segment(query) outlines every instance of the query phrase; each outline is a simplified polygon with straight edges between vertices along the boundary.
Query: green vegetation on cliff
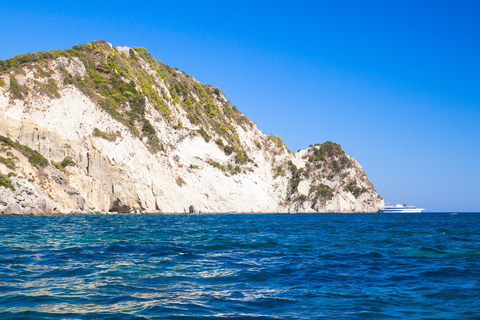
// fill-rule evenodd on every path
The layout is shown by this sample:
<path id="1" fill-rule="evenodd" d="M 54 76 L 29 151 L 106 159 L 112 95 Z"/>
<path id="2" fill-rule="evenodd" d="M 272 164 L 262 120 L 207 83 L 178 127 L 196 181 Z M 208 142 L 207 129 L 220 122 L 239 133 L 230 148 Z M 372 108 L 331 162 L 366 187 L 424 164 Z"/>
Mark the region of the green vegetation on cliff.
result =
<path id="1" fill-rule="evenodd" d="M 291 160 L 287 163 L 291 176 L 287 193 L 287 200 L 292 201 L 297 201 L 300 205 L 309 198 L 312 204 L 312 208 L 319 203 L 323 205 L 334 197 L 334 191 L 327 183 L 328 180 L 333 181 L 336 177 L 341 176 L 344 180 L 348 175 L 347 169 L 351 168 L 353 164 L 339 144 L 334 143 L 329 140 L 322 144 L 311 145 L 307 150 L 307 154 L 302 157 L 307 160 L 305 167 L 298 169 Z M 352 193 L 356 198 L 369 190 L 357 186 L 355 181 L 347 183 L 343 190 Z M 307 195 L 298 194 L 298 187 L 301 181 L 310 177 L 315 177 Z M 282 168 L 280 165 L 276 170 L 277 175 L 282 174 Z M 275 139 L 278 143 L 280 139 Z"/>
<path id="2" fill-rule="evenodd" d="M 19 85 L 15 77 L 21 67 L 30 66 L 35 72 L 35 77 L 42 78 L 44 81 L 35 80 L 35 85 L 40 92 L 52 98 L 59 98 L 58 86 L 52 79 L 53 72 L 50 61 L 62 57 L 67 59 L 78 58 L 87 70 L 83 77 L 60 66 L 57 68 L 64 74 L 63 85 L 74 85 L 116 119 L 128 127 L 135 136 L 146 137 L 146 144 L 153 153 L 166 149 L 157 137 L 155 126 L 145 118 L 147 102 L 158 112 L 159 117 L 178 129 L 183 127 L 176 119 L 181 109 L 192 124 L 199 127 L 198 131 L 208 142 L 213 132 L 224 141 L 224 146 L 237 152 L 236 163 L 244 163 L 248 160 L 243 150 L 233 123 L 243 126 L 254 125 L 226 99 L 220 89 L 207 84 L 201 84 L 190 76 L 157 60 L 144 47 L 127 49 L 118 50 L 102 40 L 82 45 L 76 45 L 66 50 L 56 50 L 18 55 L 4 61 L 0 60 L 0 73 L 10 73 L 10 92 L 14 99 L 24 99 L 29 94 L 25 86 Z M 278 144 L 284 145 L 280 138 Z"/>
<path id="3" fill-rule="evenodd" d="M 28 91 L 26 87 L 20 85 L 17 81 L 15 77 L 11 77 L 10 80 L 10 91 L 14 99 L 17 99 L 22 100 L 28 95 Z"/>
<path id="4" fill-rule="evenodd" d="M 13 190 L 11 191 L 15 191 L 15 189 L 10 178 L 6 175 L 4 175 L 0 173 L 0 187 L 4 187 Z"/>
<path id="5" fill-rule="evenodd" d="M 347 185 L 345 186 L 344 190 L 350 192 L 356 198 L 358 198 L 361 194 L 366 192 L 368 191 L 367 189 L 363 187 L 361 188 L 358 186 L 356 181 L 352 181 Z"/>
<path id="6" fill-rule="evenodd" d="M 36 167 L 40 169 L 40 168 L 45 167 L 48 165 L 48 160 L 35 150 L 32 149 L 15 141 L 15 142 L 8 138 L 3 136 L 0 136 L 0 142 L 2 145 L 9 146 L 19 151 L 25 156 L 27 157 L 29 162 Z"/>
<path id="7" fill-rule="evenodd" d="M 64 171 L 66 167 L 71 166 L 77 166 L 77 165 L 73 159 L 70 158 L 72 157 L 66 157 L 61 161 L 63 162 L 53 162 L 52 164 L 56 167 L 61 171 Z"/>
<path id="8" fill-rule="evenodd" d="M 115 141 L 118 135 L 114 133 L 109 133 L 103 132 L 97 128 L 94 128 L 93 132 L 93 136 L 102 138 L 108 141 L 112 141 L 111 142 Z"/>
<path id="9" fill-rule="evenodd" d="M 28 63 L 32 63 L 55 59 L 59 57 L 70 57 L 74 52 L 70 49 L 64 51 L 62 50 L 53 50 L 41 52 L 22 54 L 18 55 L 6 60 L 0 60 L 0 73 L 4 73 L 13 70 L 15 70 L 24 65 Z"/>

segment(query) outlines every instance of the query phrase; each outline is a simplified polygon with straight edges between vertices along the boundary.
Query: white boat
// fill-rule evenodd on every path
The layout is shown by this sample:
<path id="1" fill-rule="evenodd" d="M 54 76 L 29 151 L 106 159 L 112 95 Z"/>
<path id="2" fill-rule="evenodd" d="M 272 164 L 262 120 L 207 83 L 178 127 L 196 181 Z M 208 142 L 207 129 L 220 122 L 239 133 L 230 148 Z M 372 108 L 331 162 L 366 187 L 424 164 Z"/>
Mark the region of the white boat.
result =
<path id="1" fill-rule="evenodd" d="M 385 206 L 381 211 L 380 209 L 380 213 L 420 213 L 424 211 L 426 209 L 421 208 L 417 208 L 414 206 L 409 206 L 397 204 L 398 205 L 392 206 Z"/>

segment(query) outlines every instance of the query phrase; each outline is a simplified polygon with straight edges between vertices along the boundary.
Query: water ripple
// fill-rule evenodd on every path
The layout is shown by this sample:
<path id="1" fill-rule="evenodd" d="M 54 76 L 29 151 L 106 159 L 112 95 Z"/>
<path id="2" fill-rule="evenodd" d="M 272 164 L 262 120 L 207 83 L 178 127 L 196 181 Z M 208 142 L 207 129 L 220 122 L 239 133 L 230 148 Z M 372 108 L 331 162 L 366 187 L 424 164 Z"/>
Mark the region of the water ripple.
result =
<path id="1" fill-rule="evenodd" d="M 328 319 L 335 318 L 358 319 L 372 318 L 387 319 L 480 319 L 480 214 L 463 214 L 453 217 L 447 214 L 392 215 L 364 214 L 335 214 L 244 215 L 47 216 L 0 216 L 0 319 L 187 319 Z"/>

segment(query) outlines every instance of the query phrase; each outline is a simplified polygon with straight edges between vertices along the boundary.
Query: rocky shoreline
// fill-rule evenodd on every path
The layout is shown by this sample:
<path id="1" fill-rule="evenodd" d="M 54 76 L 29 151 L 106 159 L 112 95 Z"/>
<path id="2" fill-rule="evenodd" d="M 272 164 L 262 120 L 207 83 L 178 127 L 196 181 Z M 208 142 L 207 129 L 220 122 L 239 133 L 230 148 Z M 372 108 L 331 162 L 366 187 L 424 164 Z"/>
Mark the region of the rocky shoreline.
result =
<path id="1" fill-rule="evenodd" d="M 56 212 L 56 205 L 46 196 L 41 195 L 35 190 L 35 186 L 26 180 L 15 177 L 9 177 L 15 187 L 15 191 L 4 187 L 0 187 L 0 214 L 27 214 L 25 213 L 34 214 L 43 214 L 46 212 Z"/>

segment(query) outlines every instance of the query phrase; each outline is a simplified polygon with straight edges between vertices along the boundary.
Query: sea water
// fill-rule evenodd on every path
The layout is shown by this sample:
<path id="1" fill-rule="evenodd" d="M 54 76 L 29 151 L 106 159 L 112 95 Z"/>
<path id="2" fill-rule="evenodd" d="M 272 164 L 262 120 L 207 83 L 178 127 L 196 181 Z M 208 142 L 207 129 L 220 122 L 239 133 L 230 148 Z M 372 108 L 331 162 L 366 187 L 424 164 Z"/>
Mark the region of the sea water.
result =
<path id="1" fill-rule="evenodd" d="M 423 213 L 419 214 L 328 214 L 152 215 L 4 216 L 0 217 L 0 319 L 197 319 L 320 319 L 480 319 L 480 214 Z"/>

